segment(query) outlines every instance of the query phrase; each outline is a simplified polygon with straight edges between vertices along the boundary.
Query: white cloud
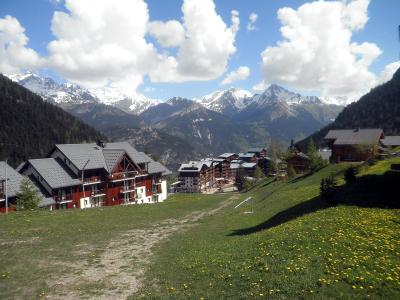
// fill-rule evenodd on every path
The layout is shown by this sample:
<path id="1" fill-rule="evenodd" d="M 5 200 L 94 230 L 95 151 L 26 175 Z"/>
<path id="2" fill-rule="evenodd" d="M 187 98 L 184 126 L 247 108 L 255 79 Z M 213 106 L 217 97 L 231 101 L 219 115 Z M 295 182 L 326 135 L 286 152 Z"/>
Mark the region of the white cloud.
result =
<path id="1" fill-rule="evenodd" d="M 246 27 L 247 31 L 252 31 L 256 30 L 255 24 L 256 20 L 257 22 L 258 16 L 256 13 L 252 12 L 249 16 L 249 21 Z"/>
<path id="2" fill-rule="evenodd" d="M 256 84 L 252 87 L 252 90 L 257 92 L 262 91 L 263 91 L 267 88 L 268 84 L 267 84 L 263 81 L 260 82 Z"/>
<path id="3" fill-rule="evenodd" d="M 393 76 L 396 71 L 400 68 L 400 61 L 397 61 L 387 65 L 384 69 L 379 75 L 378 79 L 377 80 L 377 84 L 381 84 L 386 82 L 390 80 Z"/>
<path id="4" fill-rule="evenodd" d="M 226 76 L 221 83 L 221 85 L 226 85 L 235 82 L 235 81 L 244 80 L 250 75 L 250 69 L 246 66 L 240 66 L 239 68 L 227 74 Z"/>
<path id="5" fill-rule="evenodd" d="M 352 41 L 352 35 L 354 31 L 362 30 L 368 20 L 368 10 L 369 0 L 356 0 L 352 1 L 318 1 L 304 4 L 296 10 L 286 7 L 278 10 L 278 18 L 282 24 L 281 31 L 283 38 L 275 47 L 267 47 L 261 54 L 264 79 L 265 83 L 282 83 L 303 90 L 319 90 L 323 96 L 346 96 L 355 99 L 376 84 L 376 75 L 369 71 L 369 66 L 382 52 L 376 44 L 365 42 L 360 44 Z"/>
<path id="6" fill-rule="evenodd" d="M 35 51 L 27 47 L 28 39 L 25 33 L 25 28 L 21 26 L 21 25 L 17 19 L 8 15 L 0 19 L 0 73 L 10 74 L 19 73 L 22 69 L 34 69 L 40 67 L 43 63 L 43 61 Z"/>
<path id="7" fill-rule="evenodd" d="M 144 74 L 150 70 L 157 57 L 155 48 L 145 40 L 145 36 L 149 17 L 146 3 L 142 0 L 122 0 L 118 1 L 98 0 L 67 0 L 65 4 L 68 12 L 54 12 L 51 29 L 56 39 L 48 44 L 49 58 L 49 64 L 59 73 L 70 81 L 92 88 L 108 86 L 118 86 L 127 90 L 135 90 L 142 82 Z"/>
<path id="8" fill-rule="evenodd" d="M 185 38 L 181 43 L 176 57 L 170 56 L 168 57 L 160 55 L 157 66 L 150 74 L 151 80 L 155 82 L 182 82 L 192 80 L 209 80 L 214 79 L 222 75 L 226 68 L 230 56 L 236 52 L 235 39 L 240 23 L 238 11 L 231 11 L 231 18 L 232 26 L 228 27 L 217 13 L 215 5 L 212 0 L 185 0 L 182 7 L 183 17 L 183 24 L 185 31 Z"/>
<path id="9" fill-rule="evenodd" d="M 167 22 L 156 21 L 148 23 L 148 32 L 152 35 L 157 39 L 161 46 L 166 47 L 175 47 L 180 45 L 184 39 L 185 32 L 183 27 L 181 23 L 175 20 L 172 20 Z"/>

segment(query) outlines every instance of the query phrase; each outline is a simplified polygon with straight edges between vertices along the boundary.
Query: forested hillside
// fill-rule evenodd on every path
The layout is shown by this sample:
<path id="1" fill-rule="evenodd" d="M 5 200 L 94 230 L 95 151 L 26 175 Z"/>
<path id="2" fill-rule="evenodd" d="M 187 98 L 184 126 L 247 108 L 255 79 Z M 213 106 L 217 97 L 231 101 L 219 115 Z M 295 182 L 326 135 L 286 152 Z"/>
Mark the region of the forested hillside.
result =
<path id="1" fill-rule="evenodd" d="M 11 165 L 15 166 L 24 160 L 31 158 L 36 158 L 46 156 L 55 143 L 76 143 L 94 141 L 98 139 L 104 139 L 104 136 L 78 119 L 72 116 L 60 108 L 43 101 L 41 97 L 35 94 L 0 74 L 0 161 L 8 158 Z"/>
<path id="2" fill-rule="evenodd" d="M 299 142 L 298 145 L 300 148 L 305 149 L 311 137 L 317 145 L 321 145 L 324 137 L 330 129 L 363 128 L 383 128 L 386 135 L 400 135 L 400 69 L 396 71 L 391 80 L 373 89 L 367 94 L 360 98 L 360 100 L 349 105 L 340 113 L 334 122 L 315 133 L 309 137 Z"/>

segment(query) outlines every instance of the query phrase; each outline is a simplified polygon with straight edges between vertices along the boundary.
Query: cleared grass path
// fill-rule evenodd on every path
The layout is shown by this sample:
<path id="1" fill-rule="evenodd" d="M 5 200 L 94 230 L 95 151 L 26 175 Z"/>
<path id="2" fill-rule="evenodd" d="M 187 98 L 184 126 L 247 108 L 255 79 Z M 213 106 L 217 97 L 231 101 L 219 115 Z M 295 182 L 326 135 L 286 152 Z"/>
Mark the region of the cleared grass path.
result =
<path id="1" fill-rule="evenodd" d="M 124 299 L 136 291 L 141 287 L 144 272 L 152 258 L 154 246 L 170 238 L 176 231 L 184 231 L 198 224 L 202 219 L 215 213 L 231 203 L 238 195 L 201 195 L 176 195 L 166 202 L 156 205 L 104 208 L 81 211 L 35 212 L 10 214 L 6 220 L 4 215 L 0 217 L 0 299 L 35 299 L 39 298 L 54 299 Z"/>

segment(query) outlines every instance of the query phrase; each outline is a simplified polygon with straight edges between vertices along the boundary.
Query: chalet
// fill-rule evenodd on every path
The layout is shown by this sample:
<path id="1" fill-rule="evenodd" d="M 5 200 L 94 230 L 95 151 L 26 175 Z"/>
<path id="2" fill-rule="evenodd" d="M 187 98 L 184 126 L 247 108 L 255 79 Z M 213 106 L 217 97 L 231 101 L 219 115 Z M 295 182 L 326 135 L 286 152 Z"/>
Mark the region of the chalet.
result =
<path id="1" fill-rule="evenodd" d="M 41 190 L 48 198 L 52 198 L 55 202 L 56 208 L 84 208 L 125 204 L 150 203 L 155 203 L 163 201 L 167 198 L 167 185 L 164 176 L 171 172 L 159 163 L 154 161 L 145 154 L 134 149 L 129 143 L 73 144 L 57 144 L 50 153 L 48 158 L 28 160 L 18 168 L 20 173 L 29 177 Z"/>
<path id="2" fill-rule="evenodd" d="M 257 158 L 262 158 L 267 156 L 267 152 L 266 148 L 249 148 L 247 152 L 248 153 L 253 153 L 255 154 Z"/>
<path id="3" fill-rule="evenodd" d="M 380 140 L 380 143 L 383 148 L 392 148 L 399 147 L 400 145 L 400 136 L 385 136 L 384 138 Z"/>
<path id="4" fill-rule="evenodd" d="M 239 156 L 238 154 L 239 159 L 245 161 L 243 162 L 253 163 L 257 162 L 257 158 L 255 153 L 239 153 Z"/>
<path id="5" fill-rule="evenodd" d="M 8 207 L 9 211 L 14 211 L 15 207 L 17 196 L 20 191 L 20 186 L 22 181 L 24 177 L 11 167 L 4 162 L 0 162 L 0 212 L 5 212 L 5 206 L 6 188 L 5 179 L 6 167 L 7 169 L 7 179 L 8 177 L 7 186 L 7 193 Z M 40 192 L 39 195 L 41 198 L 41 202 L 39 203 L 39 207 L 50 207 L 50 209 L 55 202 L 50 199 L 46 199 Z"/>
<path id="6" fill-rule="evenodd" d="M 238 155 L 234 153 L 224 153 L 218 156 L 218 158 L 220 158 L 228 160 L 229 162 L 238 158 Z"/>
<path id="7" fill-rule="evenodd" d="M 380 140 L 384 139 L 384 134 L 382 129 L 347 129 L 345 130 L 330 130 L 324 138 L 332 150 L 331 160 L 334 162 L 349 161 L 364 161 L 378 153 Z"/>
<path id="8" fill-rule="evenodd" d="M 212 163 L 204 161 L 192 161 L 186 164 L 182 164 L 178 170 L 179 174 L 180 187 L 180 191 L 187 192 L 200 192 L 209 188 L 213 185 L 213 179 Z"/>
<path id="9" fill-rule="evenodd" d="M 240 165 L 240 175 L 242 175 L 248 177 L 254 177 L 257 166 L 257 163 L 253 162 L 250 163 L 246 162 Z"/>
<path id="10" fill-rule="evenodd" d="M 226 178 L 230 177 L 230 172 L 229 168 L 230 164 L 229 160 L 220 158 L 206 158 L 201 160 L 203 162 L 211 162 L 214 170 L 214 177 L 217 178 Z"/>
<path id="11" fill-rule="evenodd" d="M 308 168 L 310 160 L 308 156 L 305 154 L 301 152 L 296 151 L 286 158 L 286 160 L 288 167 L 292 166 L 296 172 L 297 173 L 304 173 Z"/>

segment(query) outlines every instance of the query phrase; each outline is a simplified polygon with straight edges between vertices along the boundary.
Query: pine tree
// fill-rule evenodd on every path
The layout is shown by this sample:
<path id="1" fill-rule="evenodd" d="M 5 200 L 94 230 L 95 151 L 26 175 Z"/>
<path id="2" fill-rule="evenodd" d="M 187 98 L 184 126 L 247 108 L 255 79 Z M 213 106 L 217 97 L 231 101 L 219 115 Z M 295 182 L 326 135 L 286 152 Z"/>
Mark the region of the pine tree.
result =
<path id="1" fill-rule="evenodd" d="M 264 173 L 263 172 L 259 166 L 257 166 L 255 170 L 254 177 L 258 180 L 265 177 Z"/>
<path id="2" fill-rule="evenodd" d="M 18 195 L 17 196 L 16 207 L 17 205 L 17 210 L 28 210 L 37 209 L 41 199 L 35 187 L 31 182 L 31 181 L 27 179 L 23 179 L 20 186 L 20 191 Z"/>
<path id="3" fill-rule="evenodd" d="M 311 172 L 315 172 L 322 168 L 325 164 L 324 160 L 321 158 L 312 139 L 311 139 L 308 145 L 308 149 L 307 154 L 309 158 L 309 168 Z"/>

